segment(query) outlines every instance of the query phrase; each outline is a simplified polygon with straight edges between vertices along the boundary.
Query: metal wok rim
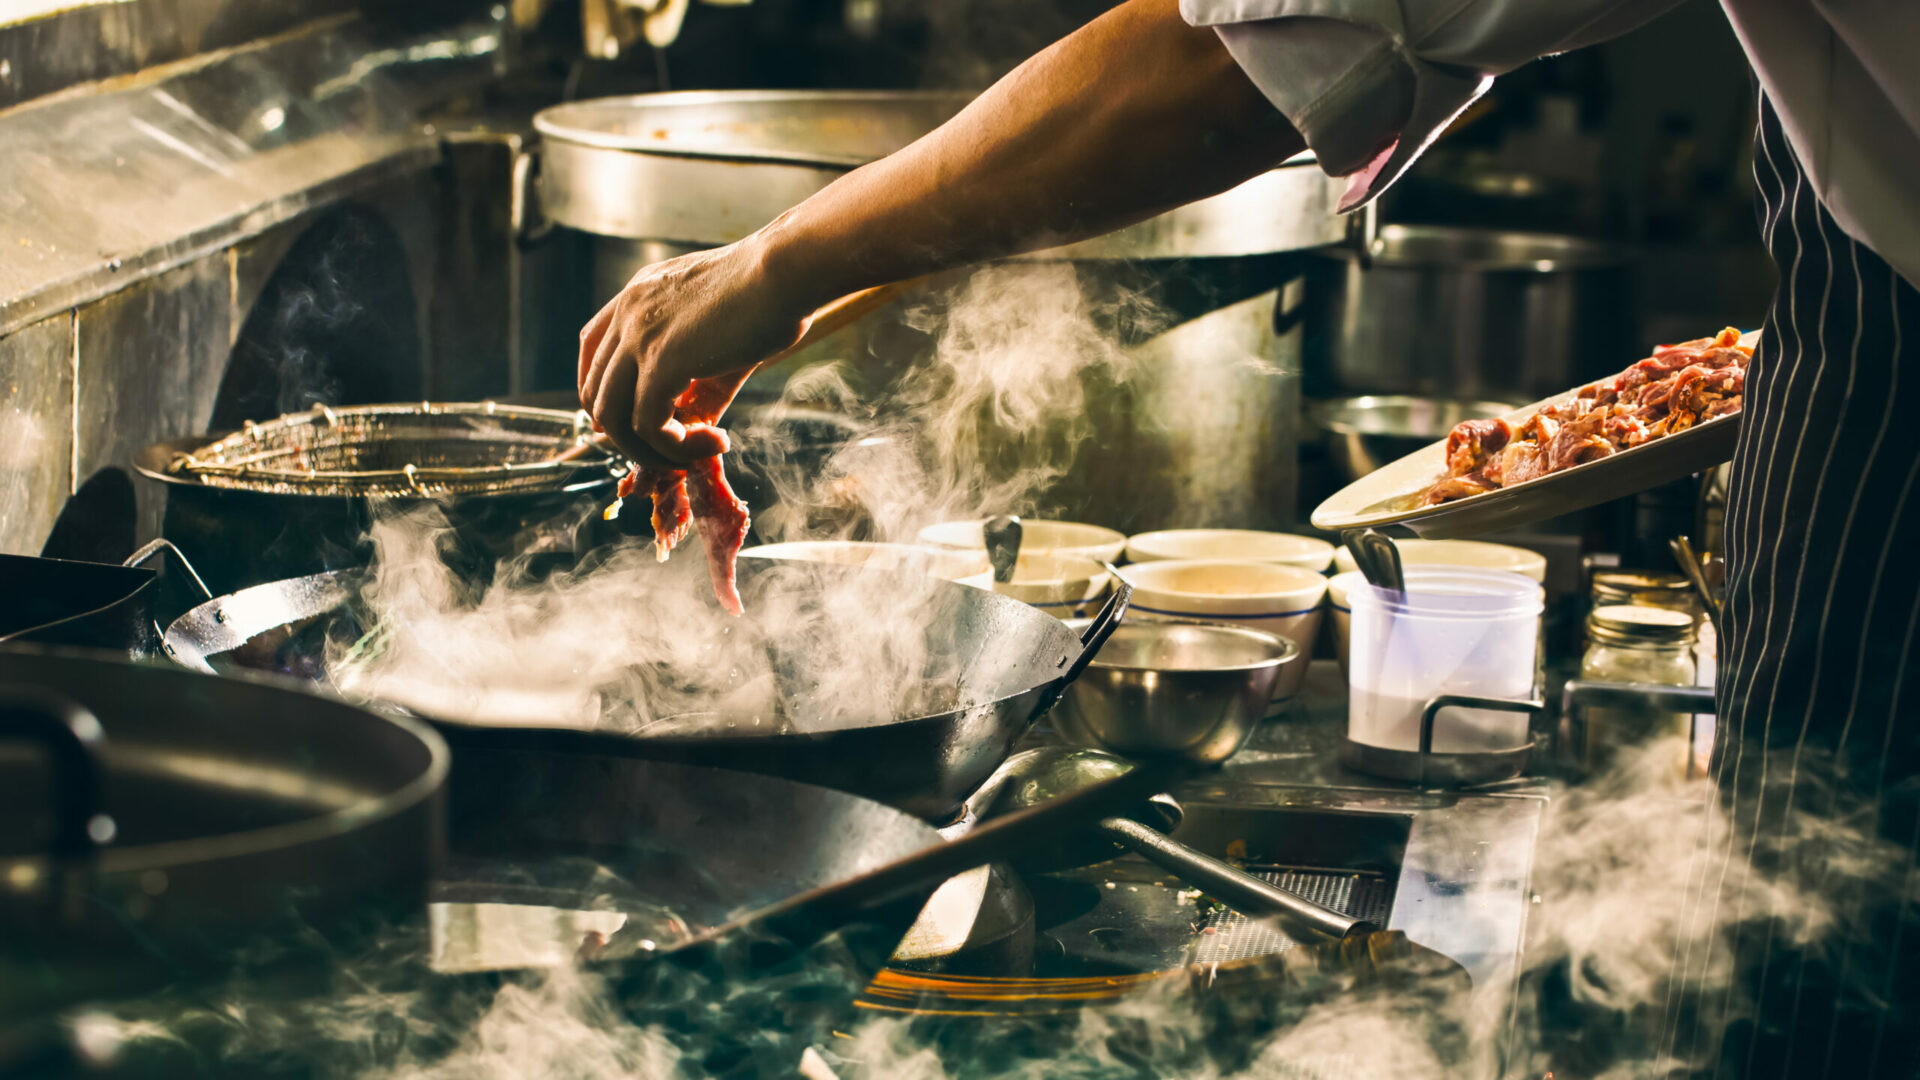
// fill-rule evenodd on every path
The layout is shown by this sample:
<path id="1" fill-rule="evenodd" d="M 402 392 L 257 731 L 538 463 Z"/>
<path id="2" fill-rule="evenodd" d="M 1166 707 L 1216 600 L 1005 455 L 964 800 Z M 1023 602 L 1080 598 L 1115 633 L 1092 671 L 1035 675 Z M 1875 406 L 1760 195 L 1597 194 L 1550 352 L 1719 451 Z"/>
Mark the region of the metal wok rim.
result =
<path id="1" fill-rule="evenodd" d="M 398 816 L 419 806 L 444 787 L 451 765 L 451 752 L 441 734 L 413 716 L 372 709 L 312 684 L 281 676 L 246 671 L 210 676 L 176 663 L 132 662 L 102 651 L 7 644 L 0 653 L 48 656 L 64 660 L 86 661 L 160 673 L 153 677 L 168 679 L 222 679 L 273 691 L 303 695 L 398 728 L 427 750 L 427 765 L 411 780 L 379 796 L 336 810 L 277 825 L 152 844 L 100 848 L 93 861 L 101 872 L 126 873 L 190 864 L 203 864 L 297 847 L 350 834 L 366 826 Z M 15 865 L 45 865 L 46 856 L 37 855 L 5 860 Z M 107 746 L 113 746 L 112 723 L 105 721 Z"/>
<path id="2" fill-rule="evenodd" d="M 689 746 L 709 742 L 721 745 L 743 738 L 733 733 L 647 735 L 617 728 L 583 727 L 531 722 L 504 724 L 479 722 L 422 711 L 391 700 L 348 696 L 317 682 L 308 682 L 287 676 L 259 675 L 256 679 L 324 690 L 319 695 L 364 711 L 403 716 L 469 733 L 490 733 L 495 737 L 523 736 L 532 733 L 557 733 L 564 737 L 614 736 L 640 744 Z M 180 657 L 175 648 L 187 625 L 225 621 L 212 613 L 221 605 L 249 594 L 284 593 L 291 582 L 309 582 L 312 595 L 327 605 L 294 617 L 295 621 L 331 612 L 350 600 L 352 583 L 365 579 L 366 566 L 322 572 L 266 582 L 203 601 L 170 622 L 161 636 L 162 651 L 174 666 L 194 673 L 219 675 L 207 658 L 222 655 L 265 631 L 256 630 L 241 641 L 216 652 L 194 651 L 189 658 Z M 954 715 L 990 709 L 1005 701 L 1040 692 L 1058 683 L 1084 647 L 1077 632 L 1064 622 L 1012 597 L 942 579 L 929 579 L 979 595 L 985 604 L 1030 612 L 1045 618 L 1047 628 L 1059 627 L 1066 658 L 1050 678 L 1006 694 L 941 711 L 893 717 L 871 723 L 806 731 L 773 731 L 748 737 L 757 744 L 773 745 L 829 739 L 852 732 L 938 721 Z M 893 571 L 834 564 L 803 563 L 859 572 L 889 574 Z"/>

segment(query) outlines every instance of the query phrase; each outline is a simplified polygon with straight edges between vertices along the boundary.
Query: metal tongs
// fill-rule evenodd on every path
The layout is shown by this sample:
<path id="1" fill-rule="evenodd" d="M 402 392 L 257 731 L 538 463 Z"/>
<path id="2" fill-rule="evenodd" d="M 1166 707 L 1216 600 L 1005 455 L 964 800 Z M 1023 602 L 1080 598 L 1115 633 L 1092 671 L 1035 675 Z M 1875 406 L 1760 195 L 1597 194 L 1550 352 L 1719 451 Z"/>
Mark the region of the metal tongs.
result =
<path id="1" fill-rule="evenodd" d="M 1343 536 L 1343 541 L 1352 553 L 1357 567 L 1371 585 L 1397 593 L 1405 593 L 1405 578 L 1403 566 L 1398 550 L 1391 538 L 1371 528 L 1347 531 Z"/>
<path id="2" fill-rule="evenodd" d="M 1689 537 L 1683 535 L 1672 539 L 1670 543 L 1671 550 L 1677 562 L 1701 598 L 1704 610 L 1717 638 L 1723 637 L 1722 620 L 1722 603 L 1706 579 L 1703 559 L 1695 552 Z"/>

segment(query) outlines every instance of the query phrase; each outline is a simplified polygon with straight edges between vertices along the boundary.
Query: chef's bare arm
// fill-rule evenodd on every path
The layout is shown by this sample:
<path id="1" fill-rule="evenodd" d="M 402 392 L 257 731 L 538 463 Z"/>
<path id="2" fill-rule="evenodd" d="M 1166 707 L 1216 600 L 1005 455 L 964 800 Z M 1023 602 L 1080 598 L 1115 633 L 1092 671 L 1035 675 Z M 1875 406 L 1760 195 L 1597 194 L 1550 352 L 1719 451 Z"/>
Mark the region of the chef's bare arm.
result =
<path id="1" fill-rule="evenodd" d="M 1044 51 L 1002 79 L 942 128 L 886 159 L 856 171 L 769 225 L 763 234 L 770 271 L 815 283 L 806 301 L 824 302 L 853 289 L 1056 243 L 1098 235 L 1230 188 L 1304 149 L 1298 134 L 1240 70 L 1213 30 L 1186 25 L 1174 0 L 1132 0 Z"/>
<path id="2" fill-rule="evenodd" d="M 1130 0 L 1021 65 L 939 129 L 889 157 L 854 171 L 739 243 L 645 269 L 583 329 L 579 376 L 582 405 L 632 455 L 649 449 L 678 462 L 712 455 L 725 445 L 719 433 L 672 420 L 672 400 L 692 379 L 739 371 L 796 340 L 806 316 L 826 302 L 861 288 L 1100 234 L 1230 188 L 1302 150 L 1303 140 L 1238 67 L 1214 31 L 1184 23 L 1175 0 Z"/>

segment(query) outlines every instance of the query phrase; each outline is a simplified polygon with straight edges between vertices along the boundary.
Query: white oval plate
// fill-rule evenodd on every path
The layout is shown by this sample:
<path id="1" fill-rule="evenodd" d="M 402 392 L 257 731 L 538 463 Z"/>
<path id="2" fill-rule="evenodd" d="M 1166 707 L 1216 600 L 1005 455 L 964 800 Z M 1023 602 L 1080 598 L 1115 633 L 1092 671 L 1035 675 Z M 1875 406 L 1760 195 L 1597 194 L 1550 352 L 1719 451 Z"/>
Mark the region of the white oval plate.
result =
<path id="1" fill-rule="evenodd" d="M 1391 526 L 1430 540 L 1471 537 L 1565 514 L 1658 486 L 1720 465 L 1732 457 L 1742 413 L 1731 413 L 1611 455 L 1519 484 L 1429 507 L 1417 506 L 1419 498 L 1446 472 L 1444 438 L 1357 480 L 1321 504 L 1311 516 L 1314 527 L 1336 532 Z M 1517 426 L 1542 407 L 1570 400 L 1579 392 L 1576 388 L 1506 414 L 1505 419 Z"/>

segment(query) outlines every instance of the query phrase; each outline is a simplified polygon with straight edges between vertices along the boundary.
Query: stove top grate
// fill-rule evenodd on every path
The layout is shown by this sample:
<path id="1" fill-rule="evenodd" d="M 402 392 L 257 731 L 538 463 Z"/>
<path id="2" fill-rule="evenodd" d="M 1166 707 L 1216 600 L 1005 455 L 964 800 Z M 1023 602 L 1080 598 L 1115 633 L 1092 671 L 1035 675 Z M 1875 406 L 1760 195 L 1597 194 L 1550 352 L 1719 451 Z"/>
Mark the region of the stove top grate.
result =
<path id="1" fill-rule="evenodd" d="M 1247 872 L 1270 883 L 1345 914 L 1387 926 L 1393 895 L 1392 883 L 1382 876 L 1350 871 L 1247 866 Z M 1195 963 L 1211 963 L 1238 960 L 1281 952 L 1298 944 L 1269 923 L 1253 921 L 1230 909 L 1218 908 L 1203 922 L 1195 950 Z"/>

